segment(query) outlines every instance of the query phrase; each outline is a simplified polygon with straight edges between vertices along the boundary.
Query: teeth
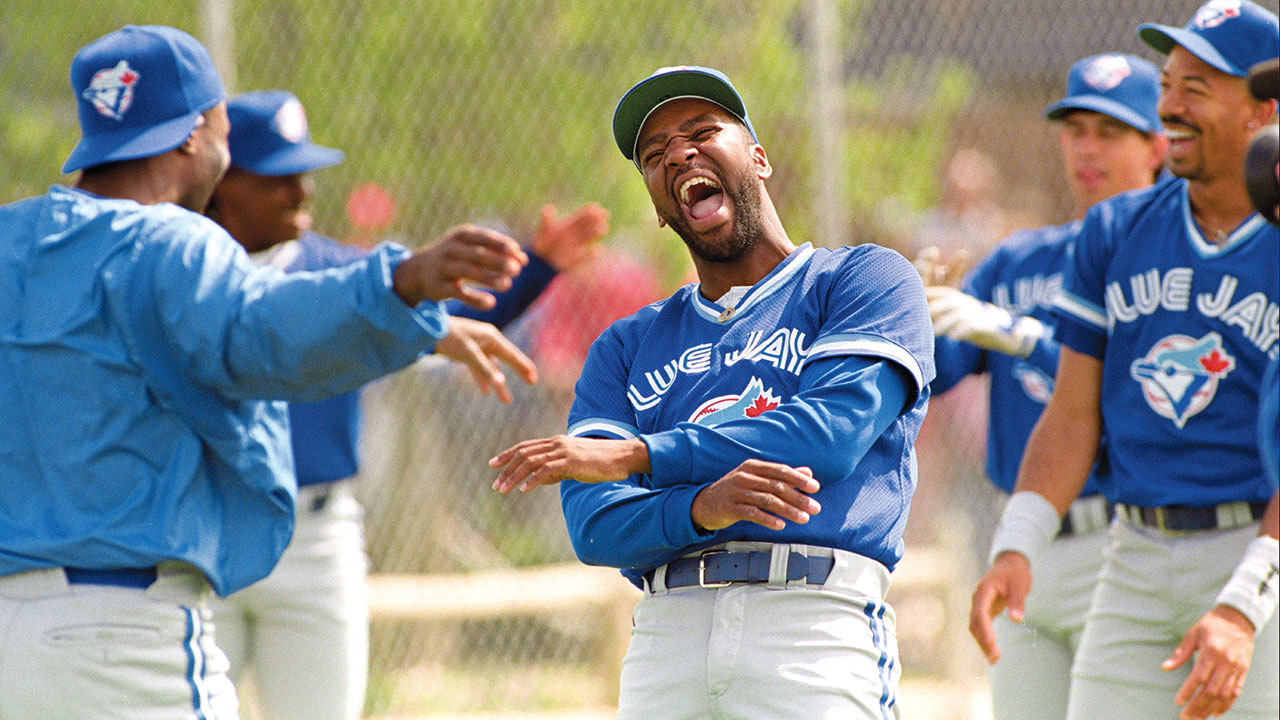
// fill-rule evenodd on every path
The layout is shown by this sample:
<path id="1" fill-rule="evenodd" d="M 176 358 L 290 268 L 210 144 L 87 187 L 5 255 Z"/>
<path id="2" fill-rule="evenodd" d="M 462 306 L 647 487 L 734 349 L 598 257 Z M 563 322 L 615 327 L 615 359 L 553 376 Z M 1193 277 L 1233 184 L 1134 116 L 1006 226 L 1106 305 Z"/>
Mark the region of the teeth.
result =
<path id="1" fill-rule="evenodd" d="M 1166 128 L 1166 134 L 1169 140 L 1185 140 L 1194 137 L 1194 132 L 1187 130 L 1175 130 Z"/>
<path id="2" fill-rule="evenodd" d="M 706 177 L 699 176 L 691 178 L 681 185 L 678 192 L 681 202 L 687 204 L 689 203 L 689 190 L 696 185 L 703 184 L 707 185 L 715 189 L 721 188 L 714 180 Z"/>

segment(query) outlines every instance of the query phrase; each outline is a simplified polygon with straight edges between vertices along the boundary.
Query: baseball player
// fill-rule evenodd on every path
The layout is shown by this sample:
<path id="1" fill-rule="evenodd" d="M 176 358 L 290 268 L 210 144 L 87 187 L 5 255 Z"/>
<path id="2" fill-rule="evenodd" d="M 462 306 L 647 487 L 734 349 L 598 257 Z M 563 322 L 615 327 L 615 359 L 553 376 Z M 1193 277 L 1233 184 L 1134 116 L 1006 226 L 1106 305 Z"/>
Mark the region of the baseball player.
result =
<path id="1" fill-rule="evenodd" d="M 568 532 L 583 563 L 617 567 L 646 593 L 635 610 L 633 638 L 622 669 L 619 718 L 896 718 L 898 667 L 893 614 L 884 601 L 890 573 L 902 554 L 901 535 L 915 483 L 913 442 L 926 409 L 933 346 L 920 277 L 901 255 L 869 244 L 832 250 L 791 243 L 763 184 L 773 173 L 740 97 L 724 74 L 701 67 L 663 68 L 633 87 L 619 103 L 612 122 L 618 147 L 638 167 L 662 225 L 670 225 L 687 244 L 700 280 L 614 324 L 593 344 L 575 390 L 567 435 L 521 442 L 490 460 L 501 493 L 560 481 Z"/>
<path id="2" fill-rule="evenodd" d="M 476 228 L 455 228 L 417 253 L 387 244 L 340 271 L 291 275 L 254 267 L 243 250 L 217 225 L 200 214 L 228 161 L 225 93 L 208 52 L 189 34 L 164 26 L 127 26 L 82 47 L 70 65 L 82 136 L 62 169 L 80 172 L 74 187 L 54 186 L 44 195 L 0 207 L 0 556 L 0 718 L 235 718 L 236 700 L 225 656 L 216 646 L 206 601 L 210 590 L 226 596 L 267 575 L 292 534 L 295 487 L 284 399 L 304 400 L 349 389 L 414 361 L 451 333 L 440 300 L 454 295 L 483 307 L 493 303 L 483 287 L 506 289 L 526 258 L 511 238 Z M 530 373 L 524 357 L 498 349 L 494 355 Z"/>
<path id="3" fill-rule="evenodd" d="M 319 401 L 289 403 L 291 442 L 299 483 L 297 519 L 293 537 L 270 577 L 213 604 L 219 643 L 230 659 L 231 677 L 238 685 L 245 671 L 251 667 L 261 710 L 266 718 L 357 718 L 363 708 L 368 666 L 368 607 L 362 509 L 350 490 L 358 465 L 359 393 L 352 391 Z M 208 212 L 261 264 L 270 264 L 291 273 L 345 266 L 363 256 L 364 251 L 312 233 L 307 205 L 315 187 L 310 172 L 342 161 L 343 153 L 311 142 L 304 108 L 295 96 L 282 90 L 244 93 L 229 100 L 231 167 L 215 189 Z M 561 220 L 549 206 L 543 210 L 542 227 L 528 252 L 529 263 L 490 311 L 477 312 L 454 300 L 446 304 L 452 323 L 463 317 L 506 325 L 540 294 L 557 272 L 589 259 L 608 226 L 605 209 L 592 203 Z M 491 385 L 505 402 L 511 401 L 501 372 L 482 374 L 482 388 Z"/>
<path id="4" fill-rule="evenodd" d="M 1104 424 L 1110 475 L 1102 491 L 1119 505 L 1072 672 L 1068 717 L 1073 720 L 1116 718 L 1274 718 L 1280 710 L 1277 683 L 1276 577 L 1278 527 L 1276 489 L 1262 469 L 1255 442 L 1260 378 L 1277 351 L 1280 320 L 1277 233 L 1249 204 L 1243 180 L 1244 151 L 1251 133 L 1275 115 L 1275 102 L 1252 99 L 1242 76 L 1255 62 L 1276 56 L 1280 38 L 1276 16 L 1245 0 L 1210 0 L 1181 28 L 1147 24 L 1138 31 L 1144 41 L 1166 55 L 1157 109 L 1169 139 L 1168 166 L 1173 175 L 1148 189 L 1104 201 L 1087 212 L 1058 301 L 1061 351 L 1055 391 L 1032 436 L 993 545 L 994 562 L 974 593 L 970 628 L 990 660 L 999 656 L 989 619 L 1007 606 L 1012 614 L 1022 613 L 1034 565 L 1085 483 Z"/>
<path id="5" fill-rule="evenodd" d="M 1137 56 L 1110 53 L 1087 57 L 1075 63 L 1068 74 L 1066 96 L 1045 108 L 1045 116 L 1061 124 L 1059 138 L 1067 180 L 1075 205 L 1075 220 L 1063 225 L 1019 232 L 1004 240 L 966 276 L 962 290 L 940 285 L 926 288 L 936 338 L 935 355 L 938 376 L 930 386 L 934 393 L 944 393 L 968 374 L 990 373 L 987 475 L 1004 494 L 1013 492 L 1019 462 L 1032 429 L 1052 391 L 1060 347 L 1052 336 L 1052 305 L 1069 261 L 1073 241 L 1087 208 L 1109 196 L 1150 185 L 1161 168 L 1167 144 L 1155 109 L 1160 90 L 1158 68 Z M 1106 468 L 1098 466 L 1065 516 L 1053 542 L 1036 561 L 1037 589 L 1029 594 L 1020 623 L 997 617 L 994 629 L 1003 659 L 989 671 L 996 720 L 1056 719 L 1065 717 L 1071 664 L 1101 562 L 1111 510 L 1099 490 Z"/>

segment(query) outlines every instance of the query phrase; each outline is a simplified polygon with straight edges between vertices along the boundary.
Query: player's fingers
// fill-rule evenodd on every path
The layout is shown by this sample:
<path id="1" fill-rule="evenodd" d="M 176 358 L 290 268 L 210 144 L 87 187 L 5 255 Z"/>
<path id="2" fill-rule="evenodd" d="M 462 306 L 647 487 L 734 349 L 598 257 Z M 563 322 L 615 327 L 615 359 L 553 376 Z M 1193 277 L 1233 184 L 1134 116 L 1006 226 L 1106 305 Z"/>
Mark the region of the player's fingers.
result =
<path id="1" fill-rule="evenodd" d="M 801 492 L 811 494 L 817 492 L 820 488 L 820 484 L 812 475 L 812 471 L 809 467 L 798 468 L 783 464 L 755 459 L 750 459 L 740 464 L 730 475 L 737 473 L 746 478 L 756 478 L 781 481 Z"/>
<path id="2" fill-rule="evenodd" d="M 793 500 L 785 495 L 785 490 L 778 489 L 771 487 L 767 487 L 762 490 L 749 491 L 742 494 L 742 502 L 760 509 L 774 516 L 800 524 L 808 523 L 811 514 L 807 508 L 818 506 L 811 498 L 792 492 L 797 498 Z"/>
<path id="3" fill-rule="evenodd" d="M 774 530 L 780 530 L 784 529 L 786 525 L 785 521 L 781 518 L 771 514 L 759 507 L 754 505 L 746 504 L 738 508 L 737 516 L 740 520 L 744 520 Z"/>
<path id="4" fill-rule="evenodd" d="M 1191 657 L 1195 647 L 1195 636 L 1189 632 L 1174 650 L 1168 658 L 1163 661 L 1161 666 L 1163 670 L 1168 671 L 1178 668 L 1182 665 Z"/>
<path id="5" fill-rule="evenodd" d="M 515 444 L 500 452 L 491 458 L 488 463 L 490 467 L 497 468 L 505 466 L 511 462 L 519 453 L 527 452 L 529 448 L 531 448 L 546 444 L 552 438 L 537 438 L 535 439 L 525 440 Z"/>
<path id="6" fill-rule="evenodd" d="M 976 589 L 972 598 L 969 622 L 969 630 L 989 663 L 993 664 L 1000 658 L 1000 652 L 995 638 L 992 620 L 1002 609 L 1002 603 L 997 587 L 988 578 L 984 578 Z"/>
<path id="7" fill-rule="evenodd" d="M 483 255 L 513 259 L 521 266 L 528 263 L 527 255 L 516 241 L 505 234 L 491 229 L 469 224 L 464 224 L 449 229 L 441 236 L 441 242 L 456 248 L 466 247 Z"/>
<path id="8" fill-rule="evenodd" d="M 460 282 L 455 282 L 450 287 L 449 291 L 443 295 L 447 298 L 454 298 L 471 307 L 483 311 L 491 309 L 496 305 L 496 298 L 490 293 Z"/>
<path id="9" fill-rule="evenodd" d="M 533 384 L 537 382 L 537 370 L 534 362 L 503 334 L 495 328 L 491 332 L 486 334 L 486 340 L 483 346 L 486 353 L 495 361 L 503 363 L 510 367 L 528 384 Z M 496 366 L 494 371 L 501 375 Z M 505 377 L 502 384 L 505 386 Z"/>
<path id="10" fill-rule="evenodd" d="M 1195 662 L 1189 675 L 1175 695 L 1175 704 L 1181 705 L 1186 703 L 1199 693 L 1200 693 L 1205 682 L 1210 677 L 1212 670 L 1212 663 L 1202 657 Z"/>

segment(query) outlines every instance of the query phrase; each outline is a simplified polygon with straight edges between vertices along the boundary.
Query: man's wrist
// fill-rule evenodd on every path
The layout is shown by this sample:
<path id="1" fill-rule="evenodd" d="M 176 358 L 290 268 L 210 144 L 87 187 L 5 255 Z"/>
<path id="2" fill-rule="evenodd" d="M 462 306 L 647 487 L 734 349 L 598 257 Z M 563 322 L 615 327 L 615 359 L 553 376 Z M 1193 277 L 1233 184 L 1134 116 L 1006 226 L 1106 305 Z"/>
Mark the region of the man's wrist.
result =
<path id="1" fill-rule="evenodd" d="M 1245 617 L 1252 625 L 1255 633 L 1261 630 L 1275 614 L 1280 594 L 1277 585 L 1277 567 L 1280 544 L 1276 539 L 1262 534 L 1250 542 L 1239 565 L 1216 599 L 1216 604 L 1233 608 Z"/>

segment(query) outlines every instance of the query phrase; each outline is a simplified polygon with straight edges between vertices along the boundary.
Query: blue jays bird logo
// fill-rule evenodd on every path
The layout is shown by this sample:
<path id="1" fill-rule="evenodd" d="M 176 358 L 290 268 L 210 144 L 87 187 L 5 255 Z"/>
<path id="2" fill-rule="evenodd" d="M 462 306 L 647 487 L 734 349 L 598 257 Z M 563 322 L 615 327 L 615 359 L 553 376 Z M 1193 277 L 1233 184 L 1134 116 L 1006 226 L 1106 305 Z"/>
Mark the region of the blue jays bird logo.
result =
<path id="1" fill-rule="evenodd" d="M 1194 24 L 1201 29 L 1205 29 L 1215 27 L 1232 18 L 1239 17 L 1241 13 L 1241 0 L 1213 0 L 1199 9 L 1193 19 Z"/>
<path id="2" fill-rule="evenodd" d="M 772 388 L 764 388 L 762 381 L 754 376 L 741 394 L 720 396 L 704 402 L 690 417 L 690 422 L 710 427 L 732 420 L 755 417 L 779 406 L 780 401 L 772 392 Z"/>
<path id="3" fill-rule="evenodd" d="M 1148 404 L 1156 413 L 1173 421 L 1179 429 L 1183 428 L 1188 419 L 1206 408 L 1215 396 L 1219 381 L 1227 376 L 1236 366 L 1236 360 L 1223 349 L 1221 336 L 1213 331 L 1198 340 L 1184 335 L 1170 335 L 1157 342 L 1145 357 L 1134 361 L 1131 366 L 1131 376 L 1141 384 Z"/>
<path id="4" fill-rule="evenodd" d="M 92 78 L 87 89 L 82 93 L 82 97 L 91 103 L 98 113 L 116 120 L 122 120 L 124 114 L 131 106 L 134 95 L 134 88 L 140 77 L 139 73 L 129 67 L 126 60 L 122 60 L 112 68 L 98 71 Z"/>
<path id="5" fill-rule="evenodd" d="M 1018 381 L 1026 395 L 1033 400 L 1041 404 L 1047 404 L 1051 398 L 1053 390 L 1053 378 L 1038 368 L 1023 361 L 1019 361 L 1014 364 L 1011 371 L 1014 378 Z"/>
<path id="6" fill-rule="evenodd" d="M 1102 91 L 1113 89 L 1132 73 L 1129 63 L 1124 57 L 1117 55 L 1104 55 L 1093 60 L 1085 69 L 1082 77 L 1086 83 L 1097 90 Z"/>

